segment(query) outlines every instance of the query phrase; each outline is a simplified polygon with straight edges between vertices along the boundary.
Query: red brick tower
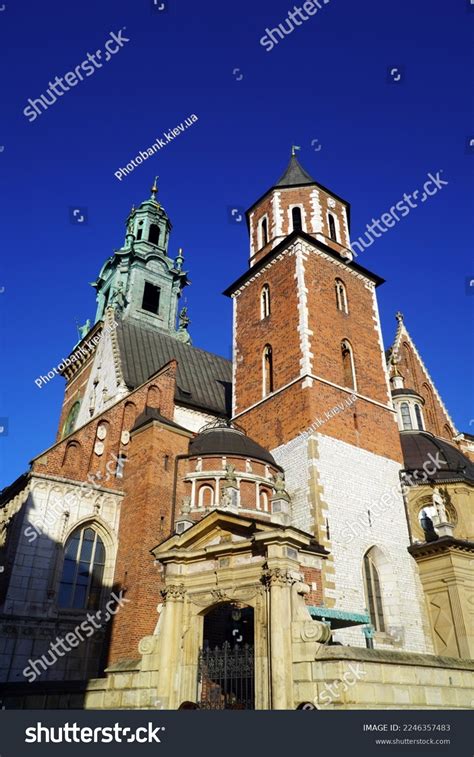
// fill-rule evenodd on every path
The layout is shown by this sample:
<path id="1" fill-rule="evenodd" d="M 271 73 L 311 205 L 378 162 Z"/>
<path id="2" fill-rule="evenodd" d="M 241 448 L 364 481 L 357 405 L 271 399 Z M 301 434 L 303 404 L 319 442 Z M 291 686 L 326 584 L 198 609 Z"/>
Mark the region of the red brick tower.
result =
<path id="1" fill-rule="evenodd" d="M 288 442 L 311 427 L 313 431 L 324 425 L 323 433 L 395 460 L 401 460 L 400 444 L 390 396 L 375 289 L 384 281 L 352 260 L 349 235 L 349 204 L 311 178 L 294 155 L 281 179 L 254 204 L 247 213 L 250 236 L 250 268 L 226 292 L 234 301 L 234 417 L 253 438 L 271 449 Z"/>

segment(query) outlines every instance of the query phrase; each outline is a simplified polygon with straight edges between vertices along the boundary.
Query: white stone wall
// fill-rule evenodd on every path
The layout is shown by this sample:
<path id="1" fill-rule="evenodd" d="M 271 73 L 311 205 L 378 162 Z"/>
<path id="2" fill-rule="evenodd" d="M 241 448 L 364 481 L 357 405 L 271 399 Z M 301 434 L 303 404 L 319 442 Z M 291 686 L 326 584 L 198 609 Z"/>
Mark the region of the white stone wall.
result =
<path id="1" fill-rule="evenodd" d="M 389 633 L 376 635 L 374 642 L 376 648 L 399 649 L 416 652 L 432 652 L 422 590 L 415 562 L 408 552 L 409 538 L 402 495 L 398 492 L 400 464 L 318 432 L 312 436 L 317 441 L 317 456 L 312 461 L 308 457 L 308 441 L 304 436 L 272 451 L 278 463 L 285 467 L 287 488 L 292 500 L 293 525 L 304 530 L 314 530 L 314 517 L 308 484 L 311 466 L 316 468 L 318 481 L 322 488 L 321 499 L 326 505 L 321 515 L 329 521 L 330 537 L 330 550 L 334 563 L 335 590 L 329 590 L 337 609 L 357 613 L 364 612 L 367 606 L 363 577 L 363 556 L 370 548 L 377 547 L 375 553 L 382 589 L 385 623 Z M 335 640 L 355 646 L 365 646 L 365 638 L 359 626 L 335 633 Z"/>
<path id="2" fill-rule="evenodd" d="M 173 420 L 184 428 L 192 432 L 199 432 L 202 427 L 211 422 L 216 420 L 216 416 L 206 414 L 200 411 L 185 407 L 175 405 Z"/>
<path id="3" fill-rule="evenodd" d="M 119 521 L 119 506 L 123 495 L 84 485 L 82 492 L 79 485 L 59 479 L 33 476 L 30 481 L 28 498 L 9 526 L 14 531 L 17 541 L 11 573 L 5 600 L 0 609 L 0 680 L 27 682 L 22 672 L 28 662 L 29 657 L 36 658 L 46 652 L 58 636 L 62 638 L 85 619 L 87 612 L 60 610 L 57 605 L 57 592 L 62 570 L 63 547 L 69 535 L 77 526 L 90 523 L 98 531 L 106 549 L 106 562 L 103 581 L 103 600 L 108 602 L 113 583 Z M 98 631 L 92 637 L 66 655 L 42 674 L 40 680 L 57 680 L 63 678 L 82 678 L 85 672 L 96 670 L 102 631 Z"/>

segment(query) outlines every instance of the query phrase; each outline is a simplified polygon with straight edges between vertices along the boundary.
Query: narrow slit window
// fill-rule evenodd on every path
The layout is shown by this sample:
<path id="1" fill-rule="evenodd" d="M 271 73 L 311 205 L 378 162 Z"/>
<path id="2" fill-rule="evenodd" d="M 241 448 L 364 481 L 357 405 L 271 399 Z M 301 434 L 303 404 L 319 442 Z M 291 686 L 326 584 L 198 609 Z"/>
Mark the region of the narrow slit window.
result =
<path id="1" fill-rule="evenodd" d="M 328 215 L 329 233 L 330 237 L 333 241 L 337 241 L 336 226 L 334 217 L 330 212 Z"/>
<path id="2" fill-rule="evenodd" d="M 293 231 L 302 231 L 302 220 L 301 209 L 298 207 L 293 207 L 292 212 L 292 221 Z"/>

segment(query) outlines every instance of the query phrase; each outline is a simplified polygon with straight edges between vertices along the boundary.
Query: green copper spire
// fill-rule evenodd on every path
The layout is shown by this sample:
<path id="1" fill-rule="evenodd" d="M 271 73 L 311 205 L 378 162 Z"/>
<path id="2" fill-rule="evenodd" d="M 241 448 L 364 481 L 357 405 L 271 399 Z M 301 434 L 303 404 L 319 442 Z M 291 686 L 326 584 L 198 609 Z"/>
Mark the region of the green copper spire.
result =
<path id="1" fill-rule="evenodd" d="M 182 270 L 184 260 L 181 247 L 175 261 L 168 254 L 169 237 L 172 226 L 167 213 L 157 199 L 158 177 L 154 178 L 150 198 L 131 210 L 126 221 L 126 233 L 123 247 L 115 251 L 112 257 L 105 262 L 97 280 L 93 285 L 97 293 L 97 306 L 96 322 L 103 319 L 106 307 L 113 306 L 118 316 L 164 331 L 183 340 L 183 324 L 176 328 L 178 301 L 183 289 L 189 282 L 186 272 Z"/>

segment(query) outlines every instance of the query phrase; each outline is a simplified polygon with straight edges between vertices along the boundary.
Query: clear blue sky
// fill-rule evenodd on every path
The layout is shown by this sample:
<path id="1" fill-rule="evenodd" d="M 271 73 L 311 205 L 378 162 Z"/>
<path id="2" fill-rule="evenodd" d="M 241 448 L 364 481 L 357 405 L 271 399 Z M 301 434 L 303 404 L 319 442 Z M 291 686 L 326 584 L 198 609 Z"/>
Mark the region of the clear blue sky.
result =
<path id="1" fill-rule="evenodd" d="M 95 315 L 94 292 L 90 286 L 105 259 L 124 242 L 124 220 L 131 206 L 147 197 L 153 174 L 160 174 L 160 198 L 172 221 L 171 255 L 182 245 L 193 284 L 187 291 L 194 344 L 229 357 L 231 341 L 231 306 L 220 292 L 247 267 L 248 243 L 245 225 L 228 222 L 228 206 L 247 207 L 279 177 L 287 162 L 291 143 L 301 145 L 300 161 L 315 178 L 352 203 L 352 235 L 357 238 L 374 215 L 378 216 L 440 169 L 450 184 L 378 240 L 358 261 L 388 280 L 378 291 L 385 342 L 388 347 L 395 330 L 394 312 L 400 309 L 458 428 L 473 431 L 472 364 L 472 308 L 474 297 L 467 294 L 466 278 L 474 278 L 472 209 L 473 154 L 466 153 L 466 140 L 474 134 L 472 111 L 472 35 L 474 12 L 466 0 L 405 0 L 398 2 L 333 0 L 268 53 L 259 41 L 267 28 L 284 21 L 293 6 L 288 0 L 226 2 L 169 0 L 167 13 L 154 13 L 152 0 L 63 2 L 7 0 L 0 22 L 2 113 L 0 123 L 1 234 L 3 258 L 0 276 L 2 375 L 0 418 L 8 418 L 8 436 L 0 437 L 1 483 L 5 486 L 28 467 L 28 461 L 54 441 L 63 390 L 60 376 L 39 390 L 33 380 L 56 365 L 77 340 L 75 324 Z M 65 94 L 31 124 L 23 114 L 27 101 L 47 91 L 49 81 L 72 70 L 122 28 L 130 41 L 100 69 Z M 119 183 L 113 172 L 193 112 L 200 121 Z M 88 208 L 88 225 L 69 223 L 70 206 Z M 404 81 L 389 82 L 387 68 L 402 66 Z"/>

